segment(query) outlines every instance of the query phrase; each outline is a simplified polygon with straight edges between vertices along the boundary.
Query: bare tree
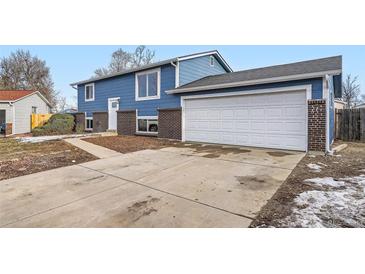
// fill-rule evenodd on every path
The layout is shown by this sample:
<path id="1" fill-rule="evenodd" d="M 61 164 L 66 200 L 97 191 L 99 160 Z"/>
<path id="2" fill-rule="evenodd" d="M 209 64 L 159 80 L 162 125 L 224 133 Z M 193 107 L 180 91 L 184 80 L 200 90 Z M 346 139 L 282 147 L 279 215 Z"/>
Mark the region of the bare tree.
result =
<path id="1" fill-rule="evenodd" d="M 362 103 L 365 103 L 365 94 L 363 94 L 362 93 L 361 98 Z"/>
<path id="2" fill-rule="evenodd" d="M 112 54 L 110 63 L 109 63 L 108 67 L 104 68 L 99 68 L 94 71 L 96 77 L 105 76 L 123 71 L 128 69 L 135 68 L 148 64 L 152 63 L 155 56 L 155 52 L 150 50 L 145 46 L 138 46 L 134 53 L 127 52 L 120 48 Z"/>
<path id="3" fill-rule="evenodd" d="M 63 111 L 67 108 L 67 104 L 66 97 L 60 96 L 57 101 L 56 109 L 58 113 L 59 112 Z"/>
<path id="4" fill-rule="evenodd" d="M 31 56 L 29 51 L 18 50 L 15 52 L 11 53 L 9 57 L 5 57 L 0 60 L 0 89 L 21 90 L 35 90 L 39 91 L 49 100 L 52 105 L 55 105 L 57 100 L 57 93 L 54 89 L 54 84 L 51 76 L 49 67 L 47 67 L 46 62 L 35 56 Z"/>
<path id="5" fill-rule="evenodd" d="M 141 45 L 137 47 L 133 55 L 132 56 L 132 67 L 139 67 L 148 64 L 152 63 L 153 60 L 155 56 L 155 51 L 152 51 Z"/>
<path id="6" fill-rule="evenodd" d="M 357 83 L 358 77 L 356 76 L 352 78 L 350 73 L 346 77 L 345 81 L 343 81 L 342 88 L 342 97 L 344 101 L 345 101 L 348 108 L 350 108 L 356 105 L 359 101 L 360 89 L 360 85 Z"/>

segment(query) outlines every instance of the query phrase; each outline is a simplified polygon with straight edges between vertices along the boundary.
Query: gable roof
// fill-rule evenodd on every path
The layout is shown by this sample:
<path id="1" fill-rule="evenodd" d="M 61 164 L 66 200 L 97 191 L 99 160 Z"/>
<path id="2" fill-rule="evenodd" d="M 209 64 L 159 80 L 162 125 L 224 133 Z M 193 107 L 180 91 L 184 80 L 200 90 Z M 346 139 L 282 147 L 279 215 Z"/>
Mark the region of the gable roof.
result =
<path id="1" fill-rule="evenodd" d="M 0 102 L 15 102 L 20 100 L 31 95 L 36 94 L 50 106 L 52 106 L 51 105 L 47 99 L 38 91 L 26 90 L 0 90 Z"/>
<path id="2" fill-rule="evenodd" d="M 175 62 L 182 61 L 199 57 L 209 55 L 214 55 L 221 64 L 226 70 L 228 72 L 232 72 L 233 70 L 231 68 L 221 55 L 217 50 L 212 50 L 214 51 L 209 51 L 186 55 L 165 60 L 153 63 L 136 68 L 125 70 L 121 72 L 111 74 L 106 76 L 96 77 L 81 81 L 72 83 L 69 85 L 73 86 L 90 83 L 97 81 L 106 79 L 131 73 L 145 70 L 157 67 Z"/>
<path id="3" fill-rule="evenodd" d="M 26 90 L 0 90 L 0 101 L 9 101 L 9 102 L 18 100 L 35 92 L 36 91 Z"/>
<path id="4" fill-rule="evenodd" d="M 166 92 L 166 93 L 170 94 L 195 91 L 206 89 L 214 89 L 239 86 L 259 84 L 271 82 L 288 81 L 293 80 L 314 78 L 317 77 L 322 77 L 327 74 L 336 75 L 342 73 L 342 56 L 333 56 L 335 57 L 330 57 L 306 61 L 297 62 L 293 63 L 246 70 L 212 76 L 208 76 Z"/>

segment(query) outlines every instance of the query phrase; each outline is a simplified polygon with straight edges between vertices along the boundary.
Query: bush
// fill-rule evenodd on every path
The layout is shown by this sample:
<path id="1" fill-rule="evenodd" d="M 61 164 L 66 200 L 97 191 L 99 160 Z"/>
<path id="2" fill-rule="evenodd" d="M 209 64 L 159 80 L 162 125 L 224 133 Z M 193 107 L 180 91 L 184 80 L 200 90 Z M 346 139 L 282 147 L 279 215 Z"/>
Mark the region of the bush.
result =
<path id="1" fill-rule="evenodd" d="M 51 117 L 47 122 L 47 123 L 42 126 L 34 128 L 32 131 L 33 136 L 54 135 L 70 134 L 73 133 L 73 130 L 75 126 L 74 116 L 69 114 L 56 114 L 51 116 Z"/>

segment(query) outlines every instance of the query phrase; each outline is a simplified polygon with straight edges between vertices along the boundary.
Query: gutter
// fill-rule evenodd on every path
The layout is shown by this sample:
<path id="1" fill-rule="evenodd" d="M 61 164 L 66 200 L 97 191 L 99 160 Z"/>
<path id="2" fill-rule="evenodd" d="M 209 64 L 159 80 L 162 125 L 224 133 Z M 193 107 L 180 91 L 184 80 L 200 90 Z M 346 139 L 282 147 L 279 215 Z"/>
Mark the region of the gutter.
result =
<path id="1" fill-rule="evenodd" d="M 324 77 L 328 74 L 332 75 L 336 75 L 340 74 L 343 70 L 332 70 L 330 71 L 326 71 L 313 73 L 299 74 L 288 76 L 284 76 L 268 78 L 253 80 L 242 81 L 230 83 L 218 84 L 184 88 L 169 90 L 165 91 L 166 94 L 172 94 L 190 92 L 205 90 L 209 90 L 225 88 L 244 86 L 260 84 L 272 83 L 277 82 L 291 81 L 298 80 L 315 78 Z"/>

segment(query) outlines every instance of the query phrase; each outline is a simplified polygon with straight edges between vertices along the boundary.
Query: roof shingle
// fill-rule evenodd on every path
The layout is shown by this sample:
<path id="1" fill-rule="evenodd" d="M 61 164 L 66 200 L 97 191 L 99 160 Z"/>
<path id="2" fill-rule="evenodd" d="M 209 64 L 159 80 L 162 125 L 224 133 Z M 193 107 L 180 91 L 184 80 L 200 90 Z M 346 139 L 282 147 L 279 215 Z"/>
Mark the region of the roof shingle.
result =
<path id="1" fill-rule="evenodd" d="M 0 90 L 0 101 L 14 101 L 31 94 L 35 92 L 36 91 L 26 90 Z"/>

